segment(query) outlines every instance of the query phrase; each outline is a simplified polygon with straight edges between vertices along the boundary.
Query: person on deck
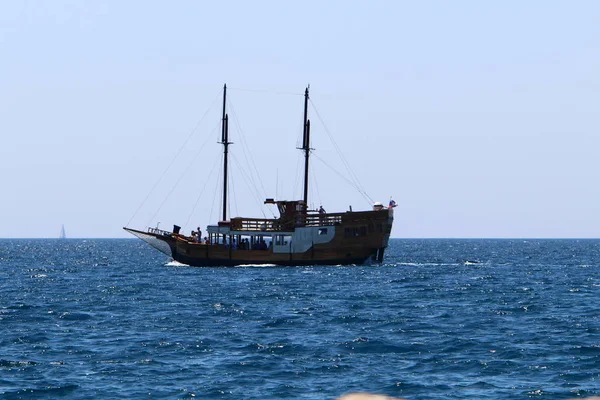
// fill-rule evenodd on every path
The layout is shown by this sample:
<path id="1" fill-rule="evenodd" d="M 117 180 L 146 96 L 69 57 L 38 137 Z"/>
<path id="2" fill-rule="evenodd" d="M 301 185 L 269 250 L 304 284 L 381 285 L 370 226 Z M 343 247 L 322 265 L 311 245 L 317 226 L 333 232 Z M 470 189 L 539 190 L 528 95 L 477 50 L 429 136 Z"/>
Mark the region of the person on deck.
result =
<path id="1" fill-rule="evenodd" d="M 320 213 L 319 220 L 319 224 L 324 226 L 326 217 L 324 215 L 326 212 L 322 205 L 321 205 L 318 211 L 319 215 Z"/>
<path id="2" fill-rule="evenodd" d="M 266 243 L 263 238 L 260 239 L 259 250 L 267 250 L 268 248 Z"/>

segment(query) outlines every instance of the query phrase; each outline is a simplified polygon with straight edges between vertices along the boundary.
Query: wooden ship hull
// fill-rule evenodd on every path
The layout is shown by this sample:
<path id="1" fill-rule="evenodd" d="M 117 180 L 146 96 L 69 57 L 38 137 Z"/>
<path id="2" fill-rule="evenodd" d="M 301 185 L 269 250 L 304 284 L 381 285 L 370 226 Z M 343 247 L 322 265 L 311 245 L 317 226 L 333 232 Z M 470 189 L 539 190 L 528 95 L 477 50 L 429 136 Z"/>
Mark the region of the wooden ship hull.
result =
<path id="1" fill-rule="evenodd" d="M 393 221 L 393 209 L 382 209 L 378 211 L 351 212 L 308 216 L 291 229 L 282 230 L 281 219 L 253 219 L 233 218 L 230 222 L 208 227 L 208 242 L 198 243 L 193 237 L 154 229 L 144 232 L 129 228 L 125 229 L 177 261 L 191 266 L 206 267 L 252 265 L 274 265 L 285 266 L 362 264 L 370 260 L 381 263 L 388 243 Z M 255 244 L 264 242 L 268 248 L 261 248 Z M 249 246 L 244 248 L 246 240 Z"/>
<path id="2" fill-rule="evenodd" d="M 228 116 L 226 112 L 226 86 L 224 86 L 222 127 L 223 165 L 222 220 L 217 224 L 208 226 L 205 240 L 197 233 L 190 236 L 183 235 L 179 226 L 175 225 L 172 232 L 151 228 L 145 231 L 125 227 L 124 229 L 177 261 L 187 265 L 203 267 L 251 265 L 280 265 L 284 266 L 361 264 L 369 260 L 382 262 L 392 228 L 395 203 L 391 200 L 389 209 L 376 202 L 372 210 L 355 212 L 327 213 L 323 210 L 308 210 L 308 186 L 310 146 L 310 122 L 307 117 L 309 96 L 307 87 L 304 98 L 304 122 L 302 150 L 305 156 L 304 173 L 304 191 L 302 200 L 282 201 L 267 198 L 264 203 L 278 206 L 280 217 L 271 219 L 241 218 L 227 218 L 228 190 L 227 186 L 228 148 L 230 144 L 228 136 Z"/>

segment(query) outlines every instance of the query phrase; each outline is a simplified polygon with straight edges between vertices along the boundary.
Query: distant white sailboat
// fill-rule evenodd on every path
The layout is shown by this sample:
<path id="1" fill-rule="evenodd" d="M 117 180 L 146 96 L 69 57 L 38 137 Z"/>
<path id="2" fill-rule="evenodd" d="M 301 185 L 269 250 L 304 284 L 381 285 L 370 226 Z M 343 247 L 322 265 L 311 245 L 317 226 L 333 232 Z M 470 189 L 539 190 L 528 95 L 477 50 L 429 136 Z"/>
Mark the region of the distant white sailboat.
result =
<path id="1" fill-rule="evenodd" d="M 62 225 L 59 237 L 59 239 L 66 239 L 66 235 L 64 225 Z"/>

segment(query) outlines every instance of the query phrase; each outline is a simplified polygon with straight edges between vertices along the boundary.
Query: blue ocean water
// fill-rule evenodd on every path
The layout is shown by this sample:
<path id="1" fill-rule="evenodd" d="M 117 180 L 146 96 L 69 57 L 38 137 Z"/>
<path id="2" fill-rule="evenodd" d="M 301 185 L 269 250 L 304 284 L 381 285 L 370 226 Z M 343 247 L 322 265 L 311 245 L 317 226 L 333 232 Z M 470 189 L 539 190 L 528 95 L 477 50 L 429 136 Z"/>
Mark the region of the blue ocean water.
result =
<path id="1" fill-rule="evenodd" d="M 392 240 L 384 265 L 335 267 L 268 267 L 196 268 L 177 265 L 139 240 L 27 240 L 0 240 L 0 399 L 68 398 L 229 399 L 332 399 L 350 391 L 367 391 L 412 399 L 566 399 L 600 394 L 600 240 Z"/>

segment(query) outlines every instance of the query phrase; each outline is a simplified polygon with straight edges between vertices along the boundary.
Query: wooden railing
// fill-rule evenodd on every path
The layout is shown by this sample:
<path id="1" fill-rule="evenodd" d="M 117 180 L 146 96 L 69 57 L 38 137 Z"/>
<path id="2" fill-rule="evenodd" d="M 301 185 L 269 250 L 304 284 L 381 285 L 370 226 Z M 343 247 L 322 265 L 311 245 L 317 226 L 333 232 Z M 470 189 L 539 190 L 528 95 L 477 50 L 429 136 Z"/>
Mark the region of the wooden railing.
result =
<path id="1" fill-rule="evenodd" d="M 274 232 L 284 231 L 292 229 L 296 227 L 338 225 L 342 222 L 342 214 L 297 214 L 292 221 L 283 221 L 279 219 L 263 219 L 241 218 L 232 218 L 230 225 L 232 231 L 251 231 Z"/>
<path id="2" fill-rule="evenodd" d="M 280 221 L 275 219 L 263 219 L 241 218 L 232 218 L 230 224 L 231 230 L 238 231 L 281 231 Z"/>
<path id="3" fill-rule="evenodd" d="M 337 225 L 341 224 L 342 220 L 342 214 L 308 214 L 306 215 L 300 215 L 296 216 L 296 222 L 297 226 L 316 226 L 333 225 Z M 298 223 L 302 224 L 304 225 L 298 225 Z"/>

